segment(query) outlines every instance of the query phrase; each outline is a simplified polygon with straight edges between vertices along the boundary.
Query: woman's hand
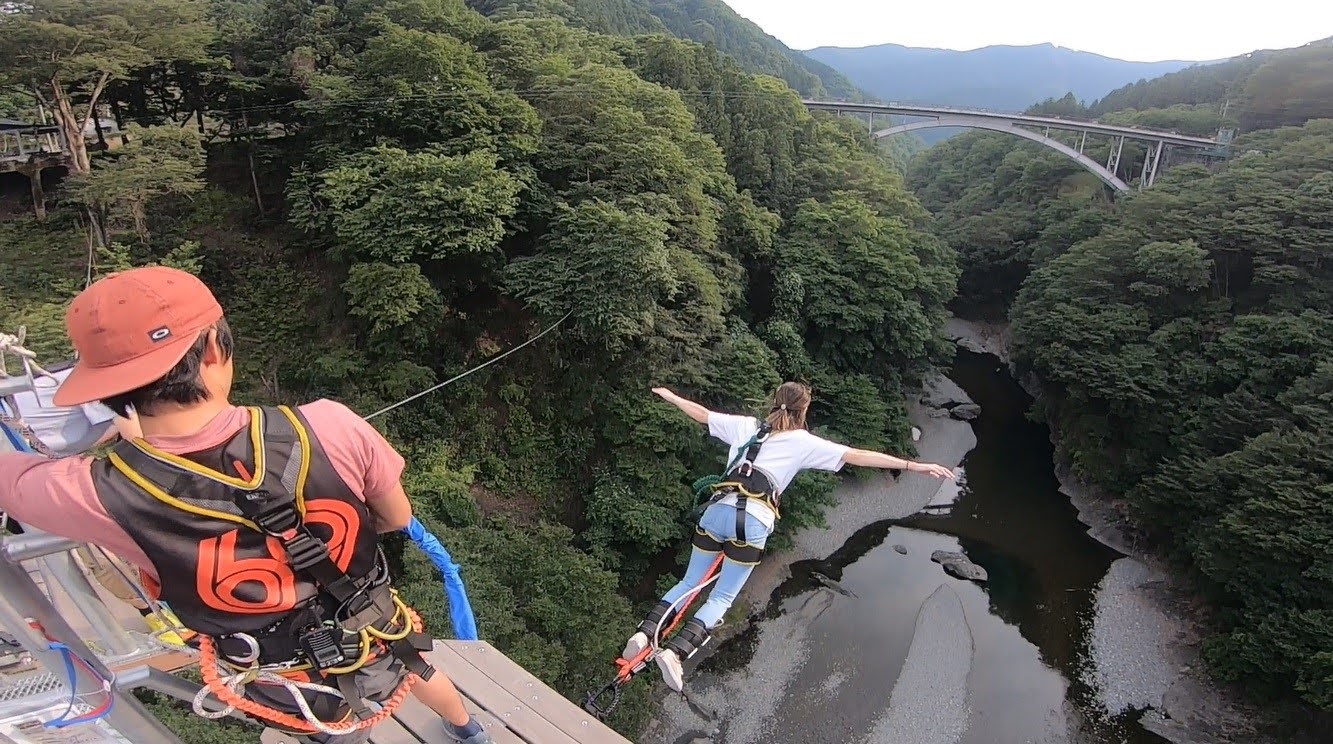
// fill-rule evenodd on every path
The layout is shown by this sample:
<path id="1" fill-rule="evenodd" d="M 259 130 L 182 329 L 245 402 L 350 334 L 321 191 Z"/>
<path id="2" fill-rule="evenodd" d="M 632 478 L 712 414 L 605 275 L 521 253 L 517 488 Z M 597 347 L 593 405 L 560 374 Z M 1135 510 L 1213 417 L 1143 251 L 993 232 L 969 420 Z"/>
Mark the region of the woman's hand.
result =
<path id="1" fill-rule="evenodd" d="M 953 479 L 955 478 L 953 470 L 937 463 L 922 463 L 909 461 L 908 466 L 908 471 L 923 473 L 938 478 Z"/>
<path id="2" fill-rule="evenodd" d="M 651 391 L 664 400 L 682 410 L 685 414 L 698 423 L 708 424 L 709 413 L 708 409 L 701 405 L 681 397 L 665 387 L 654 387 Z"/>

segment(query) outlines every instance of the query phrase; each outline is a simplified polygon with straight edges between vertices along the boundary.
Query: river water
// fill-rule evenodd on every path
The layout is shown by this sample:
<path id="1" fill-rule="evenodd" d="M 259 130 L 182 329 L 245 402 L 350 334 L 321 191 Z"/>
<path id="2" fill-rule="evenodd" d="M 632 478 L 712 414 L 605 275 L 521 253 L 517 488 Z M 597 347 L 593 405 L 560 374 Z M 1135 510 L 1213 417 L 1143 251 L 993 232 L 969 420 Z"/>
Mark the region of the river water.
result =
<path id="1" fill-rule="evenodd" d="M 740 693 L 764 697 L 766 704 L 745 706 L 747 713 L 714 719 L 708 731 L 675 732 L 674 742 L 710 741 L 725 744 L 844 742 L 894 744 L 923 741 L 993 744 L 1040 742 L 1090 744 L 1155 744 L 1166 741 L 1140 728 L 1131 713 L 1112 721 L 1099 714 L 1091 689 L 1082 682 L 1097 585 L 1119 553 L 1091 539 L 1054 478 L 1048 428 L 1025 418 L 1031 400 L 996 358 L 960 349 L 950 375 L 983 409 L 974 426 L 978 444 L 964 460 L 962 485 L 952 506 L 863 528 L 827 560 L 798 562 L 761 617 L 699 664 L 690 684 L 695 693 L 694 713 L 707 715 L 707 705 Z M 959 695 L 942 695 L 911 715 L 920 732 L 904 739 L 900 721 L 891 720 L 889 701 L 919 627 L 917 610 L 943 585 L 960 600 L 972 642 L 972 668 L 957 685 Z M 934 550 L 960 551 L 989 572 L 985 585 L 950 578 L 929 557 Z M 931 656 L 949 656 L 947 647 Z"/>

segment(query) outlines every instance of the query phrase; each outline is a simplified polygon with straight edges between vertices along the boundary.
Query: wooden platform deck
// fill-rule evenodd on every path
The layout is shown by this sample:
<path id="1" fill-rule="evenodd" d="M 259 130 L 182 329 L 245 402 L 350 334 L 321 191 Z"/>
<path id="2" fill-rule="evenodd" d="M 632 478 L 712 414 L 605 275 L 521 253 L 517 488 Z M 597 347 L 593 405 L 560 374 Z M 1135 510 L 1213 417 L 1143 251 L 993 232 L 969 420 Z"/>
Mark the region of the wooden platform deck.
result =
<path id="1" fill-rule="evenodd" d="M 484 641 L 450 641 L 437 641 L 429 659 L 450 676 L 462 695 L 471 714 L 490 733 L 496 744 L 631 744 L 626 739 L 549 687 Z M 409 698 L 393 717 L 371 731 L 371 744 L 431 744 L 451 741 L 437 715 L 413 698 Z M 289 744 L 293 740 L 271 729 L 264 732 L 263 744 Z"/>

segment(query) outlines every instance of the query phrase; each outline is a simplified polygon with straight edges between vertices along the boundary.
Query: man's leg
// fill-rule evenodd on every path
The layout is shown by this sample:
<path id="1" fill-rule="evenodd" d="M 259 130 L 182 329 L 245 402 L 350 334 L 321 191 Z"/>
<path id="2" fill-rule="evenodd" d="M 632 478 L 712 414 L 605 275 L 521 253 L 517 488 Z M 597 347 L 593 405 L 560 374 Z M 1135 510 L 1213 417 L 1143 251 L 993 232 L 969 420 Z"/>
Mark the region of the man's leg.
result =
<path id="1" fill-rule="evenodd" d="M 113 595 L 130 605 L 143 617 L 151 632 L 158 639 L 170 645 L 183 647 L 191 633 L 186 632 L 179 620 L 165 605 L 159 605 L 159 612 L 155 612 L 125 577 L 138 577 L 138 570 L 112 554 L 107 553 L 101 548 L 82 545 L 74 551 L 92 577 Z"/>
<path id="2" fill-rule="evenodd" d="M 465 744 L 491 744 L 492 740 L 477 721 L 472 718 L 464 706 L 461 696 L 447 674 L 437 667 L 435 672 L 428 680 L 418 679 L 412 689 L 412 693 L 416 698 L 443 718 L 446 726 L 454 737 Z"/>
<path id="3" fill-rule="evenodd" d="M 461 696 L 449 677 L 438 667 L 429 680 L 418 680 L 411 690 L 414 696 L 451 724 L 461 727 L 469 722 L 470 716 L 464 706 Z"/>

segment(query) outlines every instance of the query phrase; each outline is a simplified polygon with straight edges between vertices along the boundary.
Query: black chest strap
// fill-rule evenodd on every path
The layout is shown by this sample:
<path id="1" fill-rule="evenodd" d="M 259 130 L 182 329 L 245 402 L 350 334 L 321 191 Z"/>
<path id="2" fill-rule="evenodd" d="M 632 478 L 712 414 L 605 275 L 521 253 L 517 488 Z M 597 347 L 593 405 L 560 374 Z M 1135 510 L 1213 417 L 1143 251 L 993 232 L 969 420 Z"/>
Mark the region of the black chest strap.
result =
<path id="1" fill-rule="evenodd" d="M 237 509 L 265 533 L 275 538 L 281 543 L 293 569 L 315 582 L 321 591 L 331 596 L 338 604 L 337 621 L 350 631 L 358 631 L 381 619 L 383 607 L 377 609 L 368 591 L 370 576 L 357 581 L 343 571 L 334 561 L 325 542 L 310 532 L 297 506 L 294 494 L 283 492 L 276 493 L 260 488 L 255 490 L 233 489 L 232 496 Z M 374 617 L 361 617 L 364 613 Z"/>
<path id="2" fill-rule="evenodd" d="M 738 474 L 742 482 L 750 485 L 759 480 L 769 486 L 761 491 L 776 504 L 776 495 L 762 472 L 756 473 L 754 463 L 764 443 L 771 434 L 771 425 L 766 421 L 761 421 L 757 431 L 744 452 L 742 461 L 728 475 Z M 746 527 L 749 493 L 738 493 L 735 508 L 735 525 L 736 543 L 747 544 Z M 753 489 L 745 489 L 753 494 Z"/>

